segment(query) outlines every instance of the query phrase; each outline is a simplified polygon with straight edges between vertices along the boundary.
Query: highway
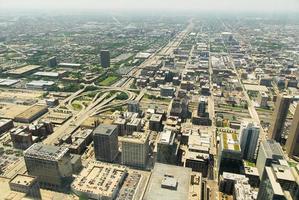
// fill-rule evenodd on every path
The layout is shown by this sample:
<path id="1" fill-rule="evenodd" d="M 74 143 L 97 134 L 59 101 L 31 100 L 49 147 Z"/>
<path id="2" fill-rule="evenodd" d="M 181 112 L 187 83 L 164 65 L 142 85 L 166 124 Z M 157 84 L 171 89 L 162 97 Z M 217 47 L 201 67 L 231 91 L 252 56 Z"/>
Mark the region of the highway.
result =
<path id="1" fill-rule="evenodd" d="M 164 46 L 159 49 L 140 65 L 132 69 L 127 75 L 117 82 L 111 86 L 105 87 L 99 87 L 99 92 L 88 106 L 72 116 L 69 120 L 59 127 L 50 135 L 43 142 L 44 144 L 53 145 L 57 139 L 62 137 L 66 134 L 70 133 L 80 126 L 84 120 L 91 116 L 95 115 L 110 109 L 114 107 L 126 105 L 129 101 L 135 99 L 139 101 L 141 100 L 146 91 L 145 89 L 141 90 L 138 96 L 135 93 L 128 90 L 130 86 L 132 80 L 139 74 L 141 69 L 145 67 L 150 65 L 157 64 L 162 55 L 170 55 L 174 52 L 172 51 L 177 48 L 190 31 L 193 26 L 192 19 L 189 24 L 185 30 L 176 35 L 174 39 Z M 83 88 L 72 94 L 64 100 L 60 102 L 60 106 L 70 106 L 72 101 L 82 95 L 88 85 L 85 85 Z M 109 103 L 117 97 L 117 93 L 108 98 L 106 98 L 110 91 L 125 92 L 130 97 L 126 100 L 121 102 L 113 103 Z M 25 173 L 26 169 L 24 161 L 23 160 L 17 164 L 12 168 L 16 169 L 10 173 L 11 178 L 18 173 Z"/>

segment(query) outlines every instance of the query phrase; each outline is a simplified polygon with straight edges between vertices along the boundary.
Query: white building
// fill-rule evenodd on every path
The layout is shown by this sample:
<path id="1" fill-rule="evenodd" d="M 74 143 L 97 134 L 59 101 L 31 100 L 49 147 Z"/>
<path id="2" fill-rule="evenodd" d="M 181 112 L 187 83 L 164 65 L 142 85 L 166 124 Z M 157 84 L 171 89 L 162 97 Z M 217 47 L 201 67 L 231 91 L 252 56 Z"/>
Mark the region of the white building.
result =
<path id="1" fill-rule="evenodd" d="M 126 136 L 118 138 L 122 144 L 122 151 L 121 156 L 122 164 L 136 167 L 141 168 L 145 168 L 148 159 L 149 147 L 149 132 L 135 132 L 131 135 Z"/>

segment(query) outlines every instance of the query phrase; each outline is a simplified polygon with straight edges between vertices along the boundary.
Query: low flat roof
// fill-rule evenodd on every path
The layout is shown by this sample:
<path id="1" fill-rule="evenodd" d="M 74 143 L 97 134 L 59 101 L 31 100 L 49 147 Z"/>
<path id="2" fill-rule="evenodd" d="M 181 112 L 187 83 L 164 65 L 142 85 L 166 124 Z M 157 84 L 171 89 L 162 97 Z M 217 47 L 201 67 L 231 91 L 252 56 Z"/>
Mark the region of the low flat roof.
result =
<path id="1" fill-rule="evenodd" d="M 151 176 L 145 196 L 144 200 L 155 200 L 159 199 L 168 200 L 184 200 L 188 199 L 189 193 L 189 185 L 190 185 L 192 169 L 190 168 L 186 168 L 178 166 L 164 164 L 160 163 L 156 163 Z M 171 189 L 163 188 L 161 187 L 164 179 L 165 179 L 165 175 L 173 178 L 175 178 L 171 180 L 176 180 L 177 184 L 176 189 Z"/>
<path id="2" fill-rule="evenodd" d="M 266 86 L 260 85 L 246 84 L 244 84 L 245 89 L 251 91 L 267 92 L 268 92 L 268 88 Z"/>
<path id="3" fill-rule="evenodd" d="M 99 196 L 112 197 L 121 184 L 124 178 L 127 173 L 126 167 L 119 165 L 95 161 L 91 161 L 86 168 L 82 170 L 80 174 L 71 185 L 72 189 L 78 192 L 82 192 L 87 193 L 91 196 Z"/>
<path id="4" fill-rule="evenodd" d="M 23 112 L 16 116 L 16 118 L 24 118 L 28 119 L 31 118 L 37 114 L 44 111 L 45 110 L 47 110 L 47 106 L 39 105 L 34 105 L 32 106 Z"/>
<path id="5" fill-rule="evenodd" d="M 15 69 L 8 71 L 9 74 L 20 75 L 34 70 L 40 68 L 40 66 L 36 65 L 28 65 Z"/>
<path id="6" fill-rule="evenodd" d="M 17 184 L 25 186 L 29 186 L 33 183 L 36 182 L 37 178 L 33 176 L 21 174 L 17 174 L 15 177 L 10 180 L 10 183 Z"/>

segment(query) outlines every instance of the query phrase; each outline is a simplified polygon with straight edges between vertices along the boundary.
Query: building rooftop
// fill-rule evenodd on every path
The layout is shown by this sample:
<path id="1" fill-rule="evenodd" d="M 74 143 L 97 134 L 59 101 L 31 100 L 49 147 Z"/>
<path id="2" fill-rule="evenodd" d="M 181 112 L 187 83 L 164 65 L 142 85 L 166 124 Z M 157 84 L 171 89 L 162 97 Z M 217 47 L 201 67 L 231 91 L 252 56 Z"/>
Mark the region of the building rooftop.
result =
<path id="1" fill-rule="evenodd" d="M 93 133 L 96 135 L 111 135 L 117 127 L 116 125 L 106 125 L 102 124 L 100 125 L 95 129 Z"/>
<path id="2" fill-rule="evenodd" d="M 9 71 L 9 74 L 20 75 L 22 75 L 23 74 L 34 70 L 40 68 L 40 66 L 36 65 L 28 65 L 15 69 Z"/>
<path id="3" fill-rule="evenodd" d="M 160 133 L 160 137 L 159 142 L 161 144 L 165 144 L 172 145 L 174 141 L 175 135 L 176 134 L 173 134 L 171 130 L 164 130 L 164 131 Z"/>
<path id="4" fill-rule="evenodd" d="M 13 120 L 7 119 L 0 119 L 0 127 L 12 121 Z"/>
<path id="5" fill-rule="evenodd" d="M 266 141 L 262 141 L 262 144 L 266 153 L 267 158 L 273 158 L 273 156 L 278 156 L 283 157 L 283 152 L 281 147 L 279 143 L 278 143 L 274 140 L 264 140 Z"/>
<path id="6" fill-rule="evenodd" d="M 99 197 L 108 197 L 112 198 L 119 188 L 123 181 L 127 173 L 126 167 L 119 165 L 95 161 L 91 161 L 87 167 L 83 169 L 78 177 L 74 181 L 71 186 L 74 191 L 80 193 L 82 192 L 87 193 L 91 196 L 95 197 L 99 200 Z"/>
<path id="7" fill-rule="evenodd" d="M 69 150 L 68 148 L 55 146 L 42 144 L 43 143 L 36 143 L 32 145 L 29 148 L 23 152 L 25 157 L 29 157 L 47 160 L 58 160 L 66 154 Z"/>
<path id="8" fill-rule="evenodd" d="M 33 80 L 35 81 L 32 81 L 26 84 L 26 85 L 31 86 L 39 87 L 46 86 L 50 86 L 55 84 L 55 82 L 51 81 L 37 80 Z"/>
<path id="9" fill-rule="evenodd" d="M 149 132 L 133 132 L 132 135 L 123 136 L 120 140 L 123 142 L 134 143 L 138 143 L 143 144 L 147 141 L 149 136 Z"/>
<path id="10" fill-rule="evenodd" d="M 274 194 L 283 196 L 284 194 L 283 190 L 280 185 L 276 180 L 275 176 L 271 168 L 272 167 L 265 167 L 265 170 L 268 175 L 269 180 L 271 185 L 273 189 Z"/>
<path id="11" fill-rule="evenodd" d="M 47 110 L 47 106 L 41 105 L 34 105 L 32 106 L 23 112 L 16 116 L 16 118 L 26 118 L 26 119 L 34 117 L 35 115 L 45 110 Z"/>
<path id="12" fill-rule="evenodd" d="M 58 77 L 59 75 L 59 73 L 57 72 L 46 72 L 40 71 L 35 73 L 32 75 L 41 76 L 54 77 Z"/>
<path id="13" fill-rule="evenodd" d="M 272 168 L 274 175 L 277 178 L 275 179 L 282 180 L 293 181 L 294 183 L 295 179 L 290 168 L 288 166 L 284 166 L 275 164 L 272 164 Z"/>
<path id="14" fill-rule="evenodd" d="M 223 149 L 227 150 L 240 151 L 240 146 L 237 134 L 234 133 L 230 134 L 226 133 L 222 133 L 222 137 Z"/>
<path id="15" fill-rule="evenodd" d="M 19 82 L 20 82 L 20 80 L 10 79 L 0 79 L 0 86 L 10 86 L 15 84 Z"/>
<path id="16" fill-rule="evenodd" d="M 156 163 L 151 176 L 145 196 L 144 200 L 155 200 L 159 199 L 168 200 L 184 200 L 188 199 L 189 193 L 189 185 L 191 181 L 191 176 L 192 170 L 191 168 L 187 168 L 171 165 Z M 176 188 L 170 187 L 162 187 L 162 184 L 166 184 L 170 186 L 176 184 Z M 165 175 L 172 178 L 167 179 L 167 176 L 165 180 Z"/>
<path id="17" fill-rule="evenodd" d="M 129 125 L 133 126 L 137 126 L 141 123 L 141 119 L 139 118 L 133 118 L 126 124 Z"/>
<path id="18" fill-rule="evenodd" d="M 21 174 L 18 174 L 10 180 L 10 183 L 14 184 L 18 184 L 24 186 L 29 186 L 31 185 L 37 181 L 37 178 L 33 176 Z"/>
<path id="19" fill-rule="evenodd" d="M 150 121 L 160 122 L 162 119 L 162 115 L 156 114 L 152 114 L 152 117 L 151 115 Z"/>

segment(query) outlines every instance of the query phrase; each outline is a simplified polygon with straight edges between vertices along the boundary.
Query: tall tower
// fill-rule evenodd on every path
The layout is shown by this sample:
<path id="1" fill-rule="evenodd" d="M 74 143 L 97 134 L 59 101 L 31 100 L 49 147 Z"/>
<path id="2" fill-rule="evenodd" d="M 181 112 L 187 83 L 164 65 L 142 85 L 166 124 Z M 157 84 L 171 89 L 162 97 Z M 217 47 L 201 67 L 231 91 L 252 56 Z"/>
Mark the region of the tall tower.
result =
<path id="1" fill-rule="evenodd" d="M 260 129 L 259 125 L 256 123 L 252 122 L 244 121 L 241 125 L 239 137 L 242 155 L 244 159 L 249 160 L 251 161 L 255 159 L 255 154 L 259 137 Z"/>
<path id="2" fill-rule="evenodd" d="M 205 115 L 206 111 L 206 102 L 205 98 L 202 97 L 200 100 L 198 107 L 198 116 L 203 117 Z"/>
<path id="3" fill-rule="evenodd" d="M 299 156 L 299 104 L 298 102 L 296 109 L 291 126 L 290 132 L 285 146 L 286 146 L 286 150 L 287 154 L 291 157 L 292 156 Z"/>
<path id="4" fill-rule="evenodd" d="M 289 96 L 278 96 L 275 105 L 275 109 L 273 114 L 270 128 L 269 132 L 268 139 L 273 139 L 278 142 L 280 142 L 281 138 L 281 133 L 282 135 L 284 125 L 286 120 L 290 104 L 292 100 L 293 99 Z"/>
<path id="5" fill-rule="evenodd" d="M 118 135 L 117 126 L 115 125 L 99 125 L 94 131 L 94 137 L 93 135 L 94 145 L 94 150 L 96 159 L 101 161 L 112 162 L 114 161 L 118 154 Z"/>
<path id="6" fill-rule="evenodd" d="M 110 67 L 110 52 L 107 50 L 101 50 L 100 55 L 101 64 L 103 68 L 107 68 Z"/>
<path id="7" fill-rule="evenodd" d="M 149 144 L 149 132 L 135 132 L 131 135 L 123 137 L 121 143 L 122 141 L 122 152 L 121 156 L 122 164 L 136 167 L 141 168 L 146 168 L 147 160 L 148 162 Z"/>

